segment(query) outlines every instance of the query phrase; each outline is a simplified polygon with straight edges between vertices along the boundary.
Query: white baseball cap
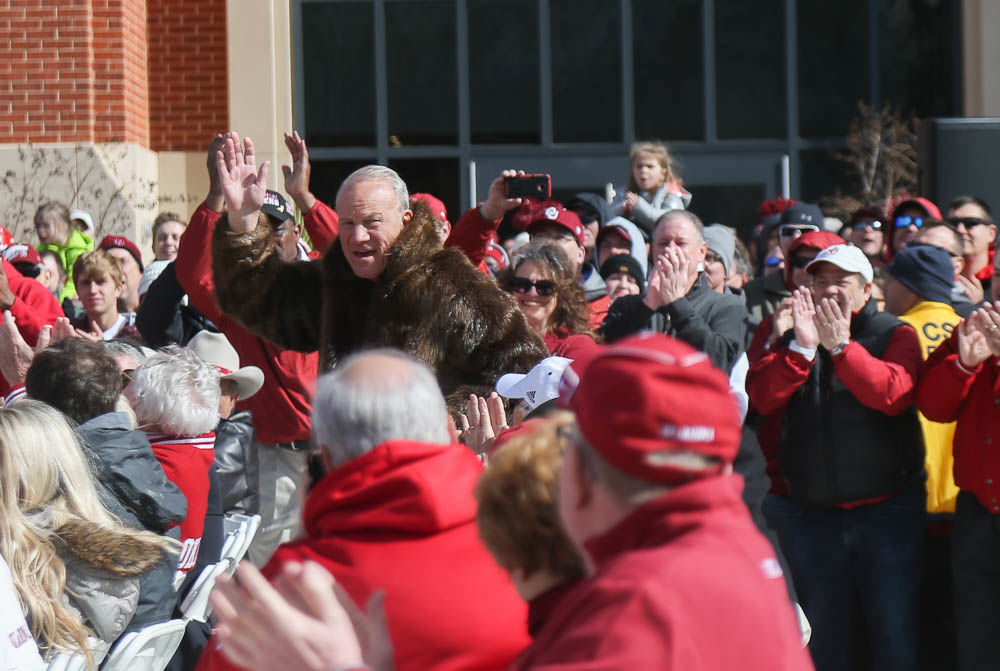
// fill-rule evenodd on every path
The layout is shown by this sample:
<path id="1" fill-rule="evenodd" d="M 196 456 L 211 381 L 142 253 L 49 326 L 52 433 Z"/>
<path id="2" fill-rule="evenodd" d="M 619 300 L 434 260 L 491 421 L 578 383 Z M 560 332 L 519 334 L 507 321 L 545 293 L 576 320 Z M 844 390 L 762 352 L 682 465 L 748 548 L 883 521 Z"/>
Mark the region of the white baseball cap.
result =
<path id="1" fill-rule="evenodd" d="M 829 263 L 849 272 L 861 274 L 867 283 L 872 282 L 874 274 L 872 266 L 868 258 L 858 247 L 845 244 L 838 244 L 823 249 L 804 269 L 811 274 L 815 274 L 817 270 L 817 265 L 824 262 Z"/>
<path id="2" fill-rule="evenodd" d="M 566 368 L 572 360 L 564 357 L 552 356 L 544 359 L 526 374 L 505 374 L 497 381 L 496 390 L 499 395 L 508 398 L 523 398 L 532 411 L 544 403 L 559 397 L 559 383 Z"/>

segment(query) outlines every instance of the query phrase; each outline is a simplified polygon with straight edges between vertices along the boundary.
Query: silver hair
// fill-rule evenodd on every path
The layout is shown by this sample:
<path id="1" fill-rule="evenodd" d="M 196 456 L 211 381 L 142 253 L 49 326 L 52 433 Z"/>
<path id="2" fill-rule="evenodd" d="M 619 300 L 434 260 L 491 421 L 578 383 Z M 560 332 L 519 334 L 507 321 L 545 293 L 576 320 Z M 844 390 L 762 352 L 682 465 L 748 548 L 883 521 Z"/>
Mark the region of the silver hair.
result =
<path id="1" fill-rule="evenodd" d="M 319 378 L 313 405 L 313 429 L 315 442 L 326 450 L 332 463 L 337 466 L 369 452 L 382 443 L 392 440 L 408 440 L 436 444 L 450 444 L 447 407 L 435 377 L 425 365 L 400 351 L 392 349 L 374 349 L 350 356 L 338 365 L 335 370 Z M 379 358 L 383 364 L 388 360 L 393 364 L 391 376 L 371 369 Z"/>
<path id="2" fill-rule="evenodd" d="M 176 346 L 169 346 L 147 357 L 136 369 L 131 384 L 125 389 L 125 394 L 134 409 L 139 428 L 147 430 L 156 430 L 173 437 L 194 437 L 214 430 L 218 423 L 220 394 L 219 373 L 190 350 Z"/>
<path id="3" fill-rule="evenodd" d="M 663 223 L 674 218 L 682 218 L 688 220 L 692 225 L 696 233 L 699 242 L 704 242 L 704 225 L 701 219 L 695 214 L 687 210 L 679 209 L 667 211 L 657 219 L 654 228 L 654 232 Z"/>
<path id="4" fill-rule="evenodd" d="M 348 187 L 361 182 L 373 181 L 387 183 L 392 189 L 396 199 L 399 213 L 403 212 L 410 208 L 408 188 L 397 172 L 385 166 L 373 164 L 364 166 L 356 170 L 345 179 L 339 188 L 334 202 L 338 203 L 341 195 Z"/>

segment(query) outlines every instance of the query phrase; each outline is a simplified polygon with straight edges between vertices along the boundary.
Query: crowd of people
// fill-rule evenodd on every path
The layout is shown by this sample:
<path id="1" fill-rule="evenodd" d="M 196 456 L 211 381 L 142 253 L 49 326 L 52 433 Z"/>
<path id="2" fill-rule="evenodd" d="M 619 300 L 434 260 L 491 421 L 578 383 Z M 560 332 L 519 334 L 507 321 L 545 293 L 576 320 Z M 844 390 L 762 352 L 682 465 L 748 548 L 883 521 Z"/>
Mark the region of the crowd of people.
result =
<path id="1" fill-rule="evenodd" d="M 282 168 L 284 194 L 269 188 L 270 164 L 257 164 L 252 140 L 228 132 L 212 139 L 207 154 L 209 193 L 189 219 L 165 212 L 154 221 L 152 261 L 124 235 L 96 236 L 91 216 L 52 202 L 35 213 L 36 240 L 14 240 L 4 229 L 0 279 L 0 613 L 0 668 L 35 669 L 58 651 L 84 655 L 150 624 L 182 616 L 178 605 L 203 569 L 220 561 L 225 514 L 261 515 L 261 527 L 233 580 L 220 578 L 212 597 L 214 625 L 190 621 L 170 669 L 633 669 L 993 669 L 1000 614 L 1000 459 L 1000 296 L 995 225 L 989 205 L 975 196 L 957 196 L 943 211 L 925 197 L 906 195 L 860 208 L 845 223 L 825 216 L 817 205 L 779 198 L 761 204 L 758 224 L 746 240 L 725 224 L 704 225 L 665 145 L 654 141 L 633 145 L 626 182 L 613 199 L 585 192 L 565 201 L 508 197 L 507 184 L 526 173 L 507 169 L 492 182 L 486 199 L 453 222 L 433 194 L 412 194 L 394 170 L 371 164 L 347 176 L 329 205 L 311 192 L 309 150 L 297 132 L 284 137 L 292 162 Z M 513 222 L 515 237 L 497 236 L 503 221 Z"/>

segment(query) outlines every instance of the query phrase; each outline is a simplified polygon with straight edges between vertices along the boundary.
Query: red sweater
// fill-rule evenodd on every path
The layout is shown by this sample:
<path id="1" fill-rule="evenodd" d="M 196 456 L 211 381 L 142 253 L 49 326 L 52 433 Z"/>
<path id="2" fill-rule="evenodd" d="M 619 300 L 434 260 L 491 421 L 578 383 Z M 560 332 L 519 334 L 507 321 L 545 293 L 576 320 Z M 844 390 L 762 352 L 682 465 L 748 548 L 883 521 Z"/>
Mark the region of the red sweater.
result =
<path id="1" fill-rule="evenodd" d="M 779 566 L 769 542 L 757 531 L 740 496 L 743 483 L 739 475 L 708 478 L 681 486 L 638 509 L 608 532 L 584 543 L 595 565 L 595 574 L 571 588 L 548 613 L 532 644 L 510 668 L 561 671 L 601 669 L 711 671 L 736 668 L 745 671 L 805 671 L 813 668 L 801 639 Z"/>
<path id="2" fill-rule="evenodd" d="M 913 404 L 916 388 L 915 383 L 922 361 L 919 342 L 913 329 L 908 326 L 900 326 L 895 329 L 881 359 L 875 358 L 853 339 L 838 356 L 833 357 L 834 374 L 863 405 L 891 416 L 897 415 Z M 781 411 L 795 392 L 808 378 L 812 363 L 802 355 L 785 347 L 777 347 L 751 365 L 747 378 L 747 392 L 754 407 L 763 414 L 772 414 Z"/>
<path id="3" fill-rule="evenodd" d="M 224 333 L 239 355 L 241 366 L 258 366 L 264 373 L 265 381 L 260 391 L 248 400 L 239 402 L 239 408 L 252 410 L 258 439 L 266 444 L 310 439 L 311 400 L 317 375 L 318 353 L 302 353 L 283 349 L 255 335 L 236 321 L 223 314 L 216 303 L 212 267 L 211 241 L 215 223 L 221 216 L 202 203 L 195 211 L 180 241 L 175 266 L 177 277 L 194 307 L 213 322 Z M 329 245 L 336 236 L 337 215 L 319 203 L 306 217 L 307 231 L 316 245 Z"/>
<path id="4" fill-rule="evenodd" d="M 957 328 L 950 338 L 939 346 L 924 363 L 917 395 L 918 408 L 930 421 L 941 422 L 957 421 L 953 443 L 954 475 L 956 485 L 962 490 L 972 492 L 981 504 L 994 514 L 1000 514 L 1000 358 L 993 356 L 972 371 L 967 371 L 958 363 L 957 344 Z"/>
<path id="5" fill-rule="evenodd" d="M 209 493 L 209 471 L 214 459 L 214 432 L 191 438 L 174 438 L 155 433 L 146 433 L 154 454 L 160 463 L 167 478 L 177 486 L 186 497 L 188 503 L 187 516 L 180 524 L 180 530 L 182 547 L 177 570 L 187 571 L 195 565 L 203 532 Z"/>
<path id="6" fill-rule="evenodd" d="M 456 247 L 462 250 L 474 266 L 482 272 L 489 275 L 489 269 L 485 262 L 485 255 L 493 236 L 502 220 L 488 221 L 481 216 L 478 207 L 472 207 L 464 213 L 452 229 L 444 244 L 445 247 Z"/>
<path id="7" fill-rule="evenodd" d="M 585 334 L 577 334 L 560 331 L 559 333 L 547 333 L 543 339 L 549 351 L 550 355 L 563 357 L 571 359 L 576 359 L 586 355 L 598 349 L 598 345 L 592 336 Z"/>
<path id="8" fill-rule="evenodd" d="M 443 671 L 503 669 L 529 642 L 526 626 L 527 609 L 503 570 L 493 560 L 480 541 L 475 520 L 476 506 L 472 491 L 483 468 L 474 454 L 462 445 L 433 445 L 393 440 L 335 469 L 310 492 L 303 514 L 305 537 L 281 546 L 262 572 L 273 578 L 286 562 L 312 560 L 325 566 L 362 609 L 374 590 L 385 589 L 385 601 L 398 671 Z M 198 665 L 200 671 L 235 669 L 210 641 Z"/>
<path id="9" fill-rule="evenodd" d="M 53 325 L 57 319 L 65 315 L 56 297 L 37 280 L 25 277 L 11 264 L 5 259 L 0 258 L 8 281 L 8 285 L 15 297 L 9 310 L 15 319 L 18 330 L 28 344 L 34 346 L 44 325 Z M 8 394 L 12 386 L 0 374 L 0 396 Z"/>

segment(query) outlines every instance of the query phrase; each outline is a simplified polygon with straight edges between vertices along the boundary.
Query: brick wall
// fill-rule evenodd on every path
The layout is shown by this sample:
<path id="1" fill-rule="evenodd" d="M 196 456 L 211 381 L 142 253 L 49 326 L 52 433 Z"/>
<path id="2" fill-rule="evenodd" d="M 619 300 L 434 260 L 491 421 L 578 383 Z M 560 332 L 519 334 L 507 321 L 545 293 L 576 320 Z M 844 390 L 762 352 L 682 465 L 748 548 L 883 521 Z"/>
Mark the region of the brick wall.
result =
<path id="1" fill-rule="evenodd" d="M 214 133 L 229 130 L 225 0 L 148 0 L 149 87 L 151 148 L 158 151 L 204 151 Z"/>
<path id="2" fill-rule="evenodd" d="M 6 0 L 0 3 L 0 144 L 12 143 L 129 141 L 154 150 L 202 150 L 213 133 L 228 128 L 225 0 Z"/>

